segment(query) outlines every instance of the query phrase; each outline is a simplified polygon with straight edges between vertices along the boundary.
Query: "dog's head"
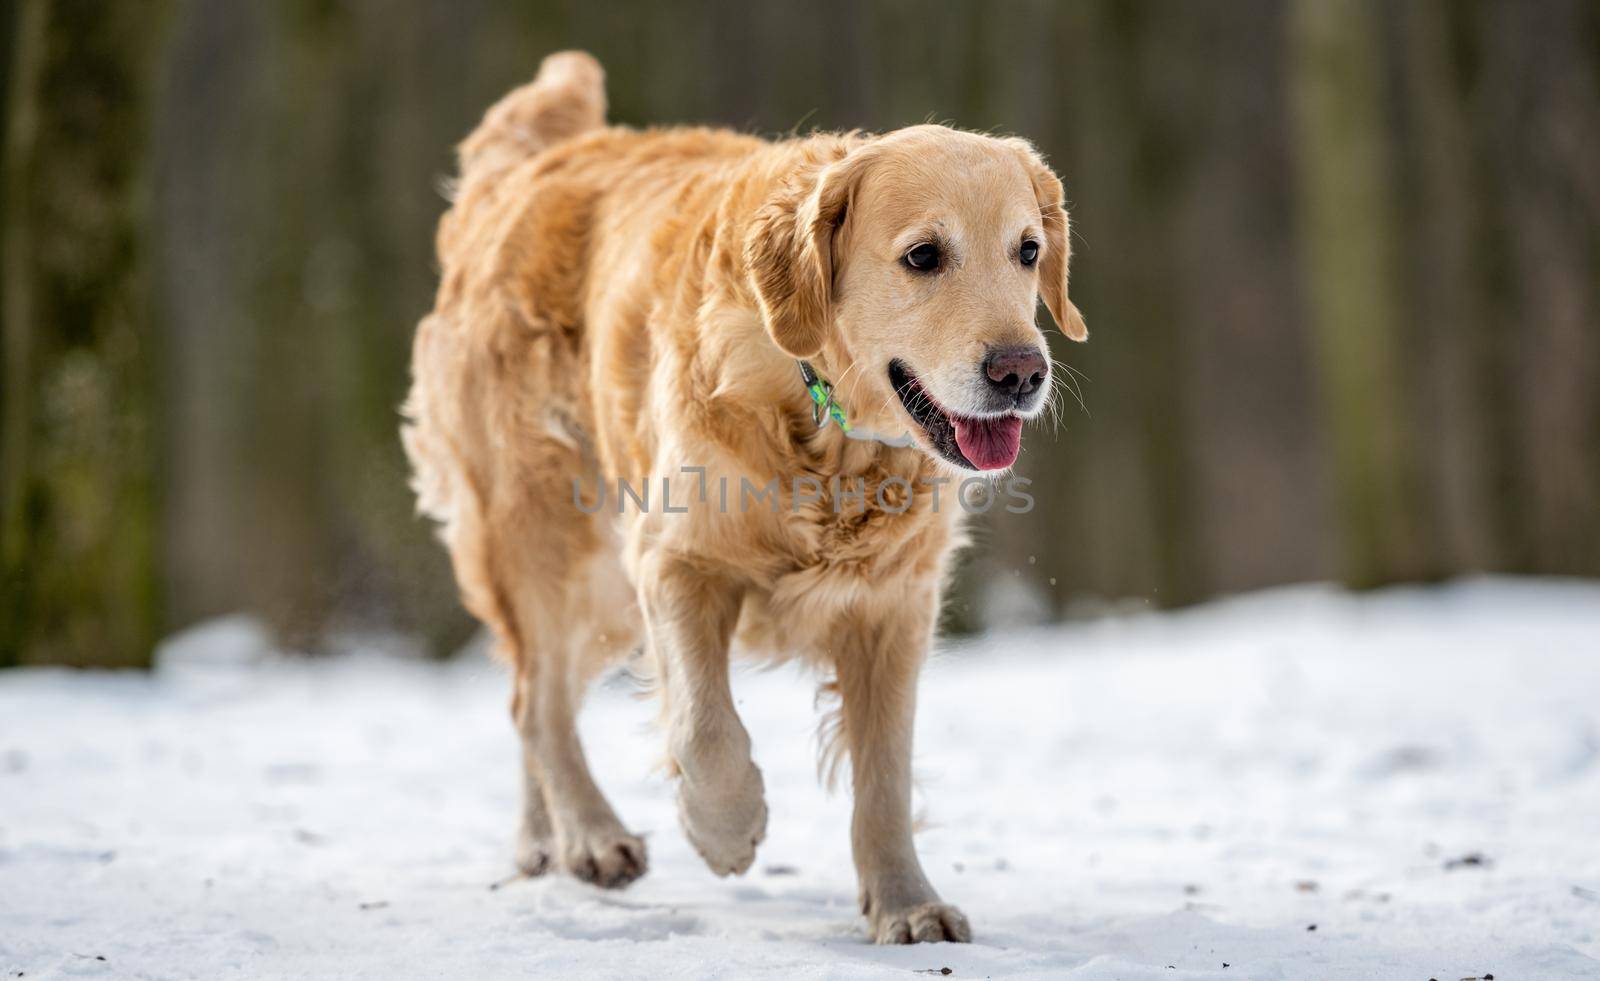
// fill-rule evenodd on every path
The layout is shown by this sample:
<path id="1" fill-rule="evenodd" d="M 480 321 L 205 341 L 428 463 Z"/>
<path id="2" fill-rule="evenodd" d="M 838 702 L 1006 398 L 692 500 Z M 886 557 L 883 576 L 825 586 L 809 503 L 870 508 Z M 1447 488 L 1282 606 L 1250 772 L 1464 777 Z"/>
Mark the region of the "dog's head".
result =
<path id="1" fill-rule="evenodd" d="M 929 453 L 965 470 L 999 470 L 1012 466 L 1019 452 L 1022 422 L 1042 412 L 1050 393 L 1051 369 L 1045 338 L 1035 324 L 1035 308 L 1041 295 L 1066 337 L 1086 340 L 1084 320 L 1068 298 L 1069 223 L 1060 182 L 1028 143 L 920 125 L 865 142 L 791 186 L 764 209 L 747 245 L 747 259 L 771 339 L 787 354 L 806 360 L 825 352 L 855 423 L 894 434 L 908 428 Z"/>

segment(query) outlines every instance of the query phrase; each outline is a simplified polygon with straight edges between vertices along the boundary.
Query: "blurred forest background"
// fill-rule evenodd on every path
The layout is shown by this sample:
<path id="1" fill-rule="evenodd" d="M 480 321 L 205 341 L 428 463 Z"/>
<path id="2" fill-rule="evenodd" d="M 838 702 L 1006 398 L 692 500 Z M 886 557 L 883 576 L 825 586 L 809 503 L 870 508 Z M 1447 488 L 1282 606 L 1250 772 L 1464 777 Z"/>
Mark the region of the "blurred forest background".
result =
<path id="1" fill-rule="evenodd" d="M 1066 179 L 1078 236 L 1072 289 L 1094 332 L 1090 344 L 1054 349 L 1088 378 L 1059 431 L 1035 427 L 1022 458 L 1040 507 L 986 523 L 951 607 L 957 627 L 981 628 L 986 610 L 1069 616 L 1094 599 L 1173 605 L 1282 582 L 1333 578 L 1360 587 L 1479 571 L 1600 575 L 1600 2 L 1302 0 L 702 3 L 481 0 L 10 0 L 0 7 L 0 326 L 0 663 L 143 664 L 158 636 L 204 617 L 246 609 L 267 619 L 287 643 L 316 650 L 348 631 L 386 631 L 446 651 L 469 635 L 441 551 L 414 512 L 396 431 L 412 331 L 435 289 L 432 237 L 453 147 L 488 105 L 557 48 L 585 47 L 607 65 L 613 120 L 623 124 L 716 123 L 761 133 L 943 121 L 1032 138 Z"/>

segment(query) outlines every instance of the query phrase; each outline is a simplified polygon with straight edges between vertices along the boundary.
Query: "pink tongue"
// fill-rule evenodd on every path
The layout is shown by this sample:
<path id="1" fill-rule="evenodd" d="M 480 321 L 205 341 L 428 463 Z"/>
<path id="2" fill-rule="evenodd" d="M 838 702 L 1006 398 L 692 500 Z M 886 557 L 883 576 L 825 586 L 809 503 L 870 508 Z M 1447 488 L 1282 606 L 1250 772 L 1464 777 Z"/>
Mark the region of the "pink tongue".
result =
<path id="1" fill-rule="evenodd" d="M 1011 416 L 986 420 L 968 419 L 952 416 L 957 444 L 965 458 L 980 470 L 995 470 L 1009 467 L 1015 462 L 1020 450 L 1020 439 L 1023 420 L 1019 417 Z"/>

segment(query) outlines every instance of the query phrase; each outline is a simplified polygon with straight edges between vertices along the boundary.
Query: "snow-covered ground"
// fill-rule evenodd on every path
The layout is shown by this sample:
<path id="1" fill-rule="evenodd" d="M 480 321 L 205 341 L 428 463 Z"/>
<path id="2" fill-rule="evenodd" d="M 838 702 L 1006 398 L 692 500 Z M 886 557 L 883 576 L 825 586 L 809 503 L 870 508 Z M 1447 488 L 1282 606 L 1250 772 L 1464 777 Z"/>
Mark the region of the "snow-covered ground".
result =
<path id="1" fill-rule="evenodd" d="M 1355 597 L 1315 586 L 1274 591 L 1176 614 L 1142 615 L 991 638 L 944 650 L 925 673 L 918 731 L 920 850 L 934 883 L 972 919 L 975 944 L 878 948 L 864 942 L 848 850 L 848 795 L 827 796 L 815 779 L 813 684 L 794 669 L 740 675 L 736 688 L 766 776 L 772 820 L 758 863 L 744 879 L 714 879 L 680 837 L 648 705 L 614 681 L 596 692 L 583 721 L 592 764 L 625 820 L 648 836 L 652 870 L 628 891 L 608 894 L 563 878 L 506 882 L 518 787 L 503 668 L 476 656 L 439 666 L 364 654 L 312 663 L 267 655 L 238 622 L 218 624 L 178 639 L 152 676 L 25 671 L 0 674 L 0 971 L 7 977 L 223 978 L 904 977 L 949 968 L 952 977 L 1415 979 L 1600 978 L 1600 585 L 1489 580 Z"/>

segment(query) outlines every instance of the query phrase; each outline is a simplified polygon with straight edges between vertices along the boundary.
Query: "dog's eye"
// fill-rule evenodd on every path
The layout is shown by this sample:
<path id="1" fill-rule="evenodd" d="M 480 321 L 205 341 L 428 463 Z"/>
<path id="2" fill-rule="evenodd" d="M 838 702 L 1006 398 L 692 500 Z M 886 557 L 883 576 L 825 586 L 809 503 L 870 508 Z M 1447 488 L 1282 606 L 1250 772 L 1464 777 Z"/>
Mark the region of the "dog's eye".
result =
<path id="1" fill-rule="evenodd" d="M 913 270 L 924 272 L 934 271 L 939 267 L 941 255 L 938 246 L 932 243 L 922 243 L 909 250 L 903 258 L 904 263 Z"/>
<path id="2" fill-rule="evenodd" d="M 1023 266 L 1033 266 L 1037 260 L 1039 250 L 1039 246 L 1037 242 L 1030 239 L 1022 242 L 1019 252 L 1019 259 Z"/>

